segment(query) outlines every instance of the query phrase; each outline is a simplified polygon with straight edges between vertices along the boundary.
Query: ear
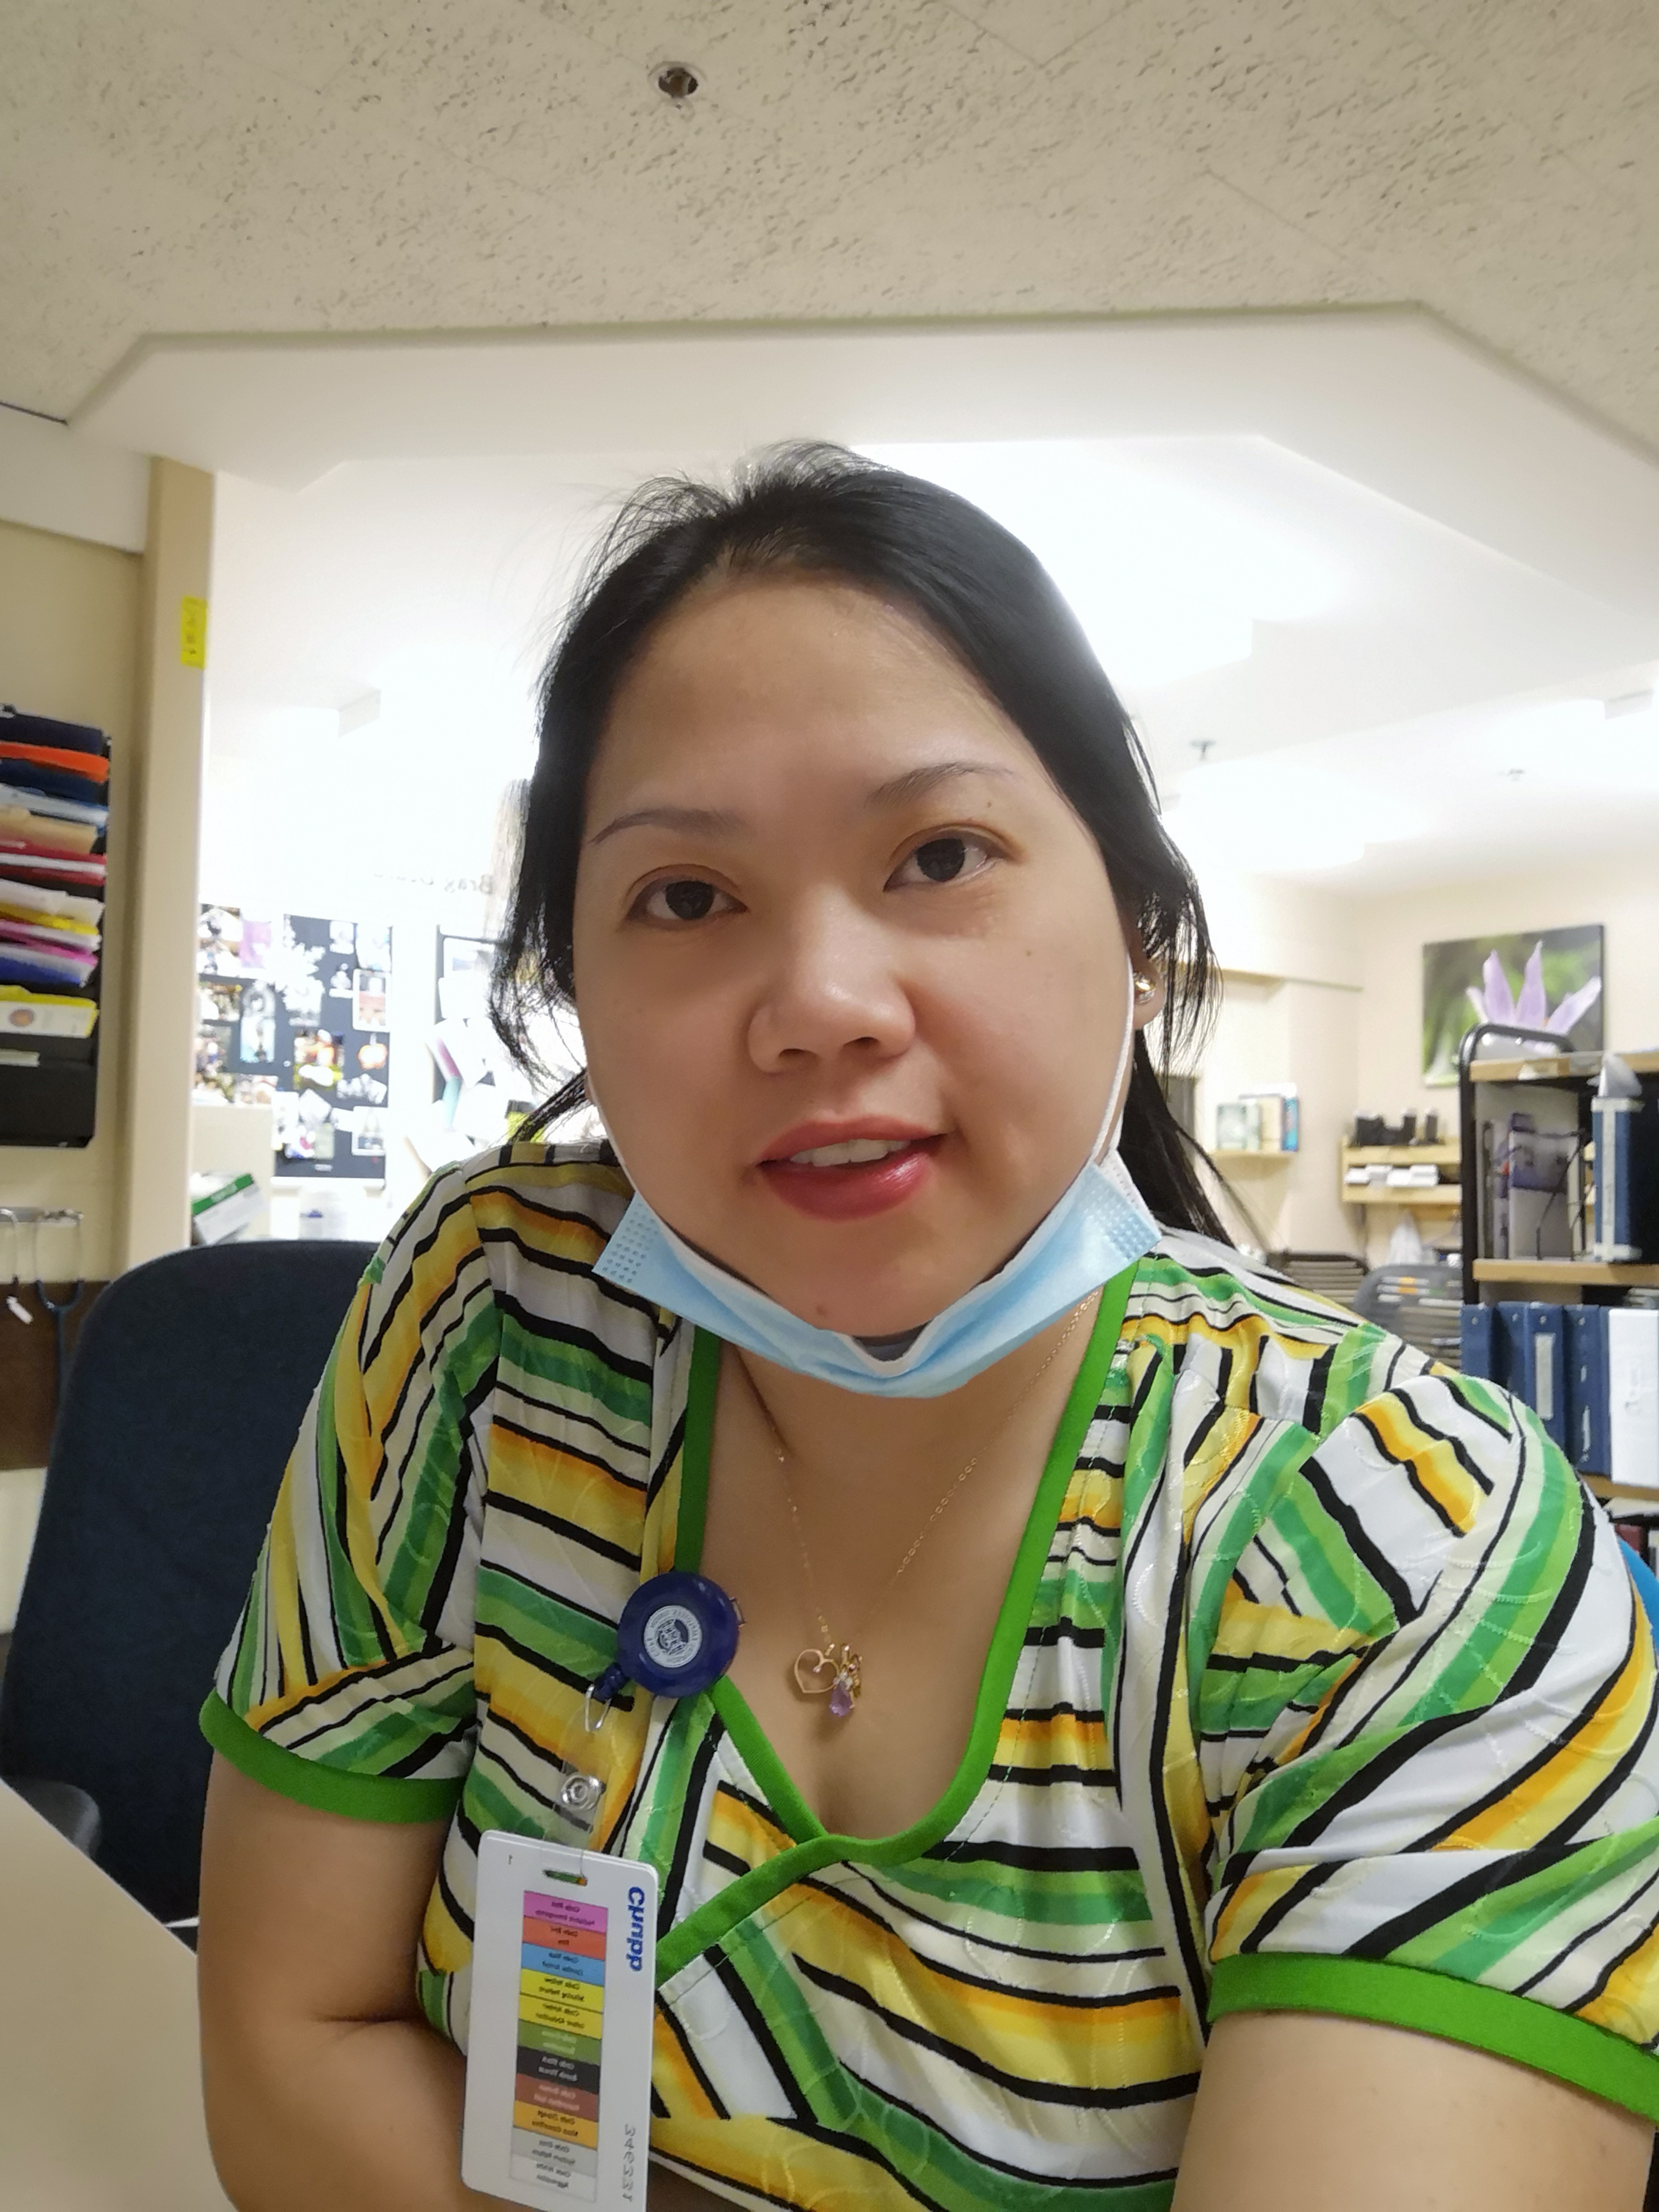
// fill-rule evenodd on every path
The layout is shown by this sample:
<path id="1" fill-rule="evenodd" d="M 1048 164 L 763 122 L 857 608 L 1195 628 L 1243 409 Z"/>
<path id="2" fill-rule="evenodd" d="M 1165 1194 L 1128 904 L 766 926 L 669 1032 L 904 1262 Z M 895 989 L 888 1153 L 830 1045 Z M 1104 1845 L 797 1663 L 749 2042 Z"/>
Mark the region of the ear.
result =
<path id="1" fill-rule="evenodd" d="M 1137 1030 L 1146 1028 L 1162 1013 L 1167 1001 L 1167 986 L 1163 974 L 1159 970 L 1136 968 L 1133 987 L 1132 1022 Z"/>
<path id="2" fill-rule="evenodd" d="M 1125 945 L 1133 971 L 1131 1016 L 1134 1030 L 1145 1029 L 1162 1013 L 1167 1002 L 1167 981 L 1163 973 L 1148 955 L 1139 927 L 1126 916 L 1121 920 Z"/>

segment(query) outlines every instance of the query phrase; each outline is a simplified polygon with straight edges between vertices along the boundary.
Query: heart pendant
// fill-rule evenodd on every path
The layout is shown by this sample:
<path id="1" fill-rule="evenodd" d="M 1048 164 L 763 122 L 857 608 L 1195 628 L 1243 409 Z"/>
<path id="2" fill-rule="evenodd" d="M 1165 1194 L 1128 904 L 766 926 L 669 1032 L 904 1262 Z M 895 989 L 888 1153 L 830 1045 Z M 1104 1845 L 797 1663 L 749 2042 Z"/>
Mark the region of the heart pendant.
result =
<path id="1" fill-rule="evenodd" d="M 793 1663 L 794 1681 L 802 1695 L 811 1697 L 826 1695 L 830 1692 L 838 1671 L 836 1662 L 821 1650 L 809 1647 L 800 1651 Z"/>

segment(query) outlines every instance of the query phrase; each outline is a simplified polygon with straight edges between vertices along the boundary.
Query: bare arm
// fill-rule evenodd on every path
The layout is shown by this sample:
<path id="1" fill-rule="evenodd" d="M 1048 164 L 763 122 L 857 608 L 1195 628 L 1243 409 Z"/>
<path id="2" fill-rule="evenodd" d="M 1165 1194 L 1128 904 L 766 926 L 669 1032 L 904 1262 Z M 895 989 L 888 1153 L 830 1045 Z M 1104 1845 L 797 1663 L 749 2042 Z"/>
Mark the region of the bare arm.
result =
<path id="1" fill-rule="evenodd" d="M 1640 2212 L 1654 2140 L 1648 2122 L 1529 2069 L 1458 2044 L 1358 2021 L 1290 2012 L 1232 2015 L 1218 2023 L 1209 2046 L 1175 2198 L 1175 2212 Z"/>
<path id="2" fill-rule="evenodd" d="M 260 1787 L 216 1757 L 210 1787 L 204 1848 L 199 1969 L 206 2110 L 212 2150 L 226 2192 L 242 2212 L 465 2212 L 502 2203 L 465 2188 L 459 2173 L 464 2061 L 417 2014 L 413 1990 L 415 1945 L 444 1837 L 445 1823 L 404 1825 L 355 1820 L 302 1806 Z M 658 2169 L 649 2185 L 652 2212 L 694 2212 L 717 2201 L 678 2177 Z"/>
<path id="3" fill-rule="evenodd" d="M 223 2186 L 240 2212 L 456 2212 L 498 2202 L 464 2188 L 459 2172 L 463 2060 L 418 2017 L 413 1992 L 415 1943 L 446 1830 L 444 1822 L 405 1825 L 356 1820 L 302 1806 L 263 1788 L 216 1757 L 210 1785 L 204 1844 L 199 1970 L 206 2108 L 210 2142 Z"/>

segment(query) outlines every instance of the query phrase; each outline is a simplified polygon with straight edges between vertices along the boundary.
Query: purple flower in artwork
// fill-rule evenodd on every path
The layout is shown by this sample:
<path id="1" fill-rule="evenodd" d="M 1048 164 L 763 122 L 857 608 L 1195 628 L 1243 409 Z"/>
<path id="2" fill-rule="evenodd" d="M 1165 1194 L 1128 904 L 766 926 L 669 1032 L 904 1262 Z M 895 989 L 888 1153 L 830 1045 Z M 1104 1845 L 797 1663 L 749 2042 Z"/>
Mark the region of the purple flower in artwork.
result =
<path id="1" fill-rule="evenodd" d="M 1482 988 L 1468 987 L 1468 995 L 1479 1021 L 1511 1023 L 1566 1036 L 1601 994 L 1601 979 L 1595 975 L 1578 989 L 1565 995 L 1553 1011 L 1549 1010 L 1542 975 L 1542 941 L 1538 942 L 1527 962 L 1519 997 L 1513 994 L 1496 949 L 1489 953 L 1482 969 Z"/>

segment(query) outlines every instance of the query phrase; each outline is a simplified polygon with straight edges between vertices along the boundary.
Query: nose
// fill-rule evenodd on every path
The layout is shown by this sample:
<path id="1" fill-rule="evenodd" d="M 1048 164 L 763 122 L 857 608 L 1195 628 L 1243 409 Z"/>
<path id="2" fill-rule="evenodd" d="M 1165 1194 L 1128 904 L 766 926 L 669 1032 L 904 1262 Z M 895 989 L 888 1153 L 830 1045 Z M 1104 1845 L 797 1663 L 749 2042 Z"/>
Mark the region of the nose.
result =
<path id="1" fill-rule="evenodd" d="M 896 967 L 890 933 L 853 902 L 829 894 L 799 901 L 769 949 L 769 964 L 750 1015 L 747 1042 L 753 1063 L 765 1073 L 781 1073 L 814 1060 L 827 1064 L 847 1054 L 878 1060 L 902 1054 L 914 1037 L 916 1026 L 911 1000 Z"/>

